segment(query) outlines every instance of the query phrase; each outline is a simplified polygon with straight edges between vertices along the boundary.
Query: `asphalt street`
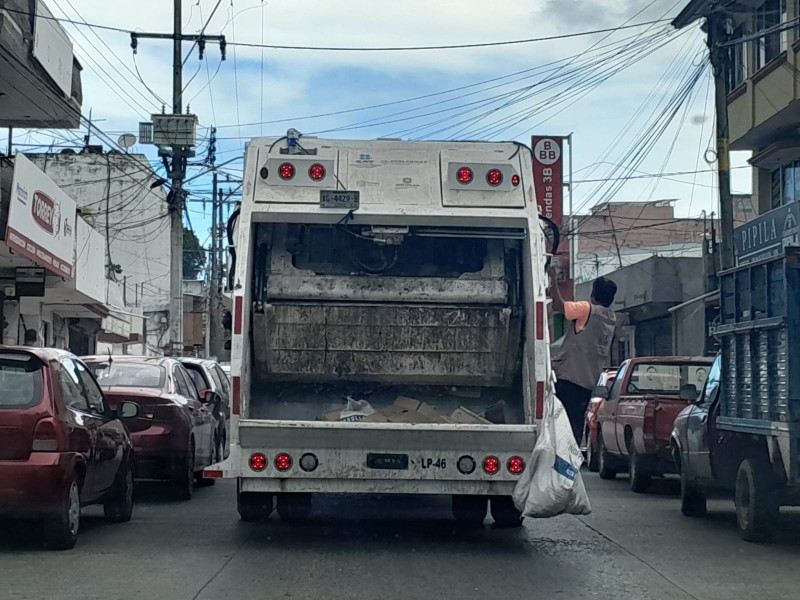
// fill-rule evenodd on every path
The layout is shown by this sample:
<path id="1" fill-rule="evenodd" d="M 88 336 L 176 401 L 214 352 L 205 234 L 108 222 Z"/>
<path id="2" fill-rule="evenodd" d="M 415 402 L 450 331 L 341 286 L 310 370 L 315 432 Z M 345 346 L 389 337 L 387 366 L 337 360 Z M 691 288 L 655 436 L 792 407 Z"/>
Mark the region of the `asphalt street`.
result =
<path id="1" fill-rule="evenodd" d="M 584 599 L 695 599 L 710 600 L 751 597 L 762 600 L 798 597 L 796 569 L 800 559 L 800 511 L 783 509 L 781 534 L 773 544 L 758 546 L 741 541 L 735 529 L 735 518 L 730 501 L 712 501 L 707 519 L 691 520 L 680 515 L 677 479 L 659 482 L 651 495 L 636 495 L 628 490 L 626 477 L 608 483 L 584 471 L 594 511 L 589 517 L 564 516 L 546 520 L 526 520 L 523 530 L 460 529 L 450 520 L 448 499 L 338 497 L 317 499 L 313 519 L 300 525 L 283 523 L 275 516 L 267 523 L 255 525 L 239 522 L 235 506 L 235 483 L 227 481 L 197 491 L 191 503 L 172 502 L 159 486 L 139 486 L 134 520 L 124 525 L 105 524 L 97 507 L 84 510 L 84 529 L 75 550 L 64 552 L 44 551 L 21 530 L 0 523 L 0 599 L 125 600 L 386 599 Z"/>

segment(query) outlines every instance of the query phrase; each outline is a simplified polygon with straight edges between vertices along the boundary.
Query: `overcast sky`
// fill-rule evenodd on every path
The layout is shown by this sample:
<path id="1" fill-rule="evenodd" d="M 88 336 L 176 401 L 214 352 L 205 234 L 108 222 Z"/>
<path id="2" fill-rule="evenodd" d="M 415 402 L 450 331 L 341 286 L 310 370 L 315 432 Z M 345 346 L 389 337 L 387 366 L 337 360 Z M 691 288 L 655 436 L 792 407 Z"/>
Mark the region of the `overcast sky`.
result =
<path id="1" fill-rule="evenodd" d="M 531 43 L 467 49 L 378 52 L 292 50 L 228 47 L 228 61 L 221 62 L 218 47 L 208 43 L 205 62 L 198 62 L 195 48 L 185 70 L 185 100 L 202 123 L 200 138 L 206 139 L 209 125 L 218 126 L 218 163 L 240 155 L 245 138 L 256 135 L 283 135 L 288 127 L 332 137 L 369 138 L 389 135 L 415 139 L 492 138 L 530 142 L 531 134 L 574 134 L 574 205 L 583 212 L 600 200 L 674 199 L 680 217 L 716 209 L 713 172 L 650 178 L 646 174 L 711 170 L 704 157 L 713 139 L 713 92 L 708 68 L 689 86 L 698 65 L 705 65 L 705 48 L 699 28 L 679 34 L 663 23 L 602 34 Z M 340 47 L 430 46 L 506 41 L 576 33 L 673 17 L 685 3 L 668 0 L 458 0 L 398 0 L 391 2 L 344 0 L 222 0 L 205 32 L 224 33 L 229 43 Z M 137 133 L 138 123 L 171 99 L 171 42 L 142 39 L 134 62 L 128 34 L 66 25 L 83 68 L 84 114 L 91 112 L 98 126 L 115 139 L 123 132 Z M 141 31 L 171 31 L 171 1 L 155 0 L 121 2 L 106 0 L 45 0 L 54 15 Z M 218 0 L 184 0 L 185 33 L 200 31 Z M 209 221 L 202 216 L 202 205 L 192 204 L 190 218 L 202 241 L 206 241 Z M 733 188 L 737 193 L 750 191 L 749 168 L 734 168 Z M 195 198 L 208 197 L 209 185 L 202 179 L 192 188 Z M 735 155 L 734 167 L 746 165 L 747 156 Z M 609 178 L 625 178 L 616 184 L 588 181 Z M 661 136 L 654 135 L 670 120 L 660 115 L 675 114 Z M 38 143 L 49 138 L 37 134 L 26 141 Z M 153 155 L 152 149 L 141 145 L 133 148 Z M 235 176 L 241 163 L 226 167 Z M 679 102 L 682 87 L 688 100 Z"/>

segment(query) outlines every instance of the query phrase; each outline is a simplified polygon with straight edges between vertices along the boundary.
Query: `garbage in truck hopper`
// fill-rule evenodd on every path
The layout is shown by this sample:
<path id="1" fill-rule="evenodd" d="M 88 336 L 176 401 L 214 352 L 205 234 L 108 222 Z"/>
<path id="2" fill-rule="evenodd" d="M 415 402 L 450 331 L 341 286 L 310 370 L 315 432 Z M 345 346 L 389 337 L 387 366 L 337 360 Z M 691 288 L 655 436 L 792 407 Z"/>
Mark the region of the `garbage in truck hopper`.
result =
<path id="1" fill-rule="evenodd" d="M 323 420 L 330 421 L 386 423 L 398 423 L 489 424 L 493 421 L 464 407 L 460 406 L 449 415 L 442 414 L 436 407 L 411 397 L 399 395 L 395 399 L 393 404 L 376 410 L 367 400 L 358 400 L 348 397 L 346 405 L 340 410 L 331 411 L 323 416 Z M 497 404 L 487 410 L 497 410 Z"/>

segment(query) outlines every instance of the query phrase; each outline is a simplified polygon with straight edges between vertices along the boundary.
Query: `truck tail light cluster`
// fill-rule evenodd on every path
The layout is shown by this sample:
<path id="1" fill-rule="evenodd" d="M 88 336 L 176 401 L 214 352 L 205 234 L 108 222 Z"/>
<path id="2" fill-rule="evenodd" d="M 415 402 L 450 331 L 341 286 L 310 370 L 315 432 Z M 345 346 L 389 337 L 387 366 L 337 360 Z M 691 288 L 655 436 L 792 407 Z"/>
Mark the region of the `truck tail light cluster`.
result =
<path id="1" fill-rule="evenodd" d="M 274 469 L 282 473 L 289 471 L 294 464 L 294 460 L 290 453 L 282 452 L 276 455 L 273 461 Z M 260 472 L 266 470 L 269 465 L 269 461 L 266 455 L 260 452 L 256 452 L 251 455 L 249 459 L 249 466 L 253 471 Z M 300 468 L 306 472 L 313 472 L 319 467 L 319 460 L 317 456 L 311 453 L 304 453 L 300 459 L 299 464 Z"/>
<path id="2" fill-rule="evenodd" d="M 500 472 L 502 468 L 502 461 L 496 456 L 491 455 L 484 458 L 482 462 L 482 467 L 484 472 L 489 475 L 494 475 Z M 513 475 L 519 475 L 523 473 L 526 467 L 526 464 L 523 458 L 519 456 L 512 456 L 506 463 L 506 468 L 509 473 Z M 462 456 L 457 463 L 457 467 L 460 473 L 467 475 L 473 473 L 476 467 L 475 460 L 470 456 Z"/>
<path id="3" fill-rule="evenodd" d="M 289 163 L 284 163 L 279 166 L 278 173 L 281 179 L 287 181 L 292 179 L 295 175 L 296 170 L 293 164 Z"/>
<path id="4" fill-rule="evenodd" d="M 507 462 L 507 468 L 510 473 L 514 475 L 519 475 L 524 471 L 525 467 L 525 462 L 520 456 L 515 456 L 510 458 Z"/>
<path id="5" fill-rule="evenodd" d="M 314 163 L 309 169 L 308 173 L 310 178 L 315 181 L 320 181 L 324 179 L 326 174 L 326 170 L 324 166 L 318 163 Z"/>
<path id="6" fill-rule="evenodd" d="M 494 456 L 489 456 L 483 459 L 483 469 L 487 474 L 492 475 L 497 474 L 500 470 L 500 462 L 498 458 Z"/>
<path id="7" fill-rule="evenodd" d="M 249 461 L 249 466 L 253 471 L 260 472 L 266 469 L 268 463 L 267 458 L 263 453 L 255 453 L 250 456 Z"/>
<path id="8" fill-rule="evenodd" d="M 472 182 L 474 178 L 474 172 L 468 167 L 462 167 L 458 169 L 456 175 L 457 181 L 462 184 L 466 185 Z"/>
<path id="9" fill-rule="evenodd" d="M 292 456 L 286 453 L 281 453 L 275 456 L 274 464 L 275 468 L 280 472 L 285 472 L 291 469 L 293 462 Z"/>
<path id="10" fill-rule="evenodd" d="M 452 162 L 448 164 L 448 175 L 450 190 L 496 191 L 512 191 L 521 184 L 521 175 L 515 171 L 515 167 L 509 164 L 462 163 Z"/>
<path id="11" fill-rule="evenodd" d="M 489 185 L 495 187 L 501 185 L 503 181 L 503 176 L 502 172 L 498 169 L 492 169 L 487 172 L 486 176 L 486 180 Z"/>

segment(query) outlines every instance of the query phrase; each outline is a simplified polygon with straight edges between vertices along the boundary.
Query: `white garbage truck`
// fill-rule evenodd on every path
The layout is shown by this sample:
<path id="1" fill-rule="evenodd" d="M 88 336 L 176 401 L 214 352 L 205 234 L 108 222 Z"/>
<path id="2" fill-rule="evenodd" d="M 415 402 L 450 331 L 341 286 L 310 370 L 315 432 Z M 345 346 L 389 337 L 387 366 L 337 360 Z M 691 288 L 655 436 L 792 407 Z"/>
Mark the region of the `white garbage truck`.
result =
<path id="1" fill-rule="evenodd" d="M 489 513 L 498 526 L 517 527 L 522 521 L 510 495 L 527 466 L 535 442 L 550 375 L 546 265 L 553 240 L 533 194 L 531 150 L 523 144 L 502 142 L 416 142 L 388 139 L 365 141 L 305 138 L 292 129 L 285 138 L 256 138 L 247 143 L 242 202 L 229 223 L 231 265 L 228 280 L 233 300 L 231 352 L 232 408 L 230 457 L 204 471 L 207 478 L 236 478 L 239 515 L 246 521 L 266 520 L 275 509 L 283 521 L 308 517 L 314 494 L 443 495 L 451 497 L 454 518 L 467 523 L 482 523 Z"/>

